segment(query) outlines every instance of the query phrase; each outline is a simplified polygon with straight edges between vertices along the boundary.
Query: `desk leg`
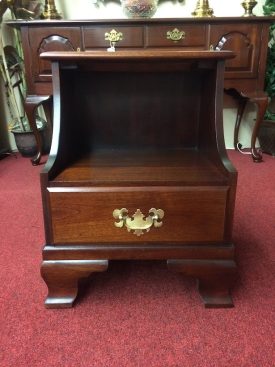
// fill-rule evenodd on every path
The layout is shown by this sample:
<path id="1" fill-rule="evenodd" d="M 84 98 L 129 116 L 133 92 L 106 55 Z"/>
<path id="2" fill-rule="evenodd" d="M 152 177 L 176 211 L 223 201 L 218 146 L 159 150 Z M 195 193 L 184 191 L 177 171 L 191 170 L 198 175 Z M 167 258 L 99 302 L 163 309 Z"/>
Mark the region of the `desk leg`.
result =
<path id="1" fill-rule="evenodd" d="M 231 88 L 229 89 L 225 89 L 224 92 L 228 95 L 230 96 L 237 102 L 238 106 L 237 113 L 234 130 L 234 146 L 235 150 L 240 150 L 239 135 L 239 131 L 245 109 L 246 106 L 249 99 L 246 95 L 244 95 L 236 89 Z"/>
<path id="2" fill-rule="evenodd" d="M 241 146 L 238 141 L 239 129 L 242 121 L 243 115 L 246 105 L 249 100 L 257 105 L 257 110 L 256 123 L 255 123 L 251 138 L 251 152 L 252 158 L 254 162 L 262 162 L 262 155 L 260 151 L 255 147 L 256 141 L 258 134 L 259 128 L 264 118 L 264 115 L 267 108 L 268 102 L 268 98 L 267 94 L 263 91 L 258 91 L 250 93 L 246 92 L 240 92 L 234 89 L 229 89 L 224 91 L 226 93 L 234 98 L 238 103 L 238 108 L 235 126 L 234 133 L 234 149 L 241 151 Z M 250 154 L 249 152 L 244 154 Z"/>
<path id="3" fill-rule="evenodd" d="M 43 102 L 43 107 L 46 119 L 48 124 L 49 124 L 50 130 L 51 135 L 52 135 L 53 129 L 53 100 L 51 97 L 49 98 Z"/>
<path id="4" fill-rule="evenodd" d="M 263 92 L 258 92 L 255 96 L 251 96 L 250 99 L 253 102 L 257 105 L 257 112 L 256 123 L 255 123 L 251 139 L 251 151 L 254 162 L 261 162 L 262 160 L 262 155 L 258 149 L 256 149 L 255 145 L 261 123 L 263 122 L 264 116 L 265 113 L 268 105 L 268 96 Z"/>
<path id="5" fill-rule="evenodd" d="M 24 103 L 25 110 L 30 126 L 30 127 L 34 134 L 36 140 L 37 146 L 37 152 L 36 156 L 31 159 L 31 161 L 33 165 L 39 165 L 42 154 L 42 141 L 41 136 L 37 128 L 36 123 L 36 111 L 38 107 L 39 106 L 45 102 L 48 101 L 51 96 L 40 96 L 34 95 L 32 96 L 27 96 Z"/>
<path id="6" fill-rule="evenodd" d="M 239 142 L 238 138 L 239 136 L 239 131 L 243 116 L 246 105 L 247 105 L 248 99 L 240 96 L 238 100 L 238 107 L 235 125 L 234 132 L 234 146 L 235 150 L 238 150 L 238 146 Z"/>
<path id="7" fill-rule="evenodd" d="M 206 308 L 229 308 L 234 306 L 230 293 L 230 290 L 235 281 L 236 275 L 236 263 L 232 260 L 186 260 L 177 259 L 173 260 L 168 260 L 167 265 L 170 270 L 183 273 L 185 275 L 197 278 L 199 292 Z"/>

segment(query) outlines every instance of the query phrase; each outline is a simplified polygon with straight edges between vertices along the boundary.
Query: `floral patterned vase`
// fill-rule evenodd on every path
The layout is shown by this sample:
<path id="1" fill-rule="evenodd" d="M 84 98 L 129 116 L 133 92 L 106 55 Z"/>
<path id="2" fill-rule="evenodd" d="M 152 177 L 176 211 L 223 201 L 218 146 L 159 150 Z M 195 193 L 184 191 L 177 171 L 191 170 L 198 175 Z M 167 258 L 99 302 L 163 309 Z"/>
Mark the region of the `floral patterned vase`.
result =
<path id="1" fill-rule="evenodd" d="M 158 4 L 158 0 L 121 0 L 122 8 L 125 15 L 130 18 L 148 18 L 152 17 L 155 13 L 157 9 Z"/>

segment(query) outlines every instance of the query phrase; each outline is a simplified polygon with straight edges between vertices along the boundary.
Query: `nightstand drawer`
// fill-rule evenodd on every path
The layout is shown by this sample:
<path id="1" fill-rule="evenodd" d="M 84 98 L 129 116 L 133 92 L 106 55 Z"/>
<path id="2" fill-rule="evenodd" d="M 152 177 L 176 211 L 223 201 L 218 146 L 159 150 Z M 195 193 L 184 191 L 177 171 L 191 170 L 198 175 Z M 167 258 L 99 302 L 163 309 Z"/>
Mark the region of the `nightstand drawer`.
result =
<path id="1" fill-rule="evenodd" d="M 102 27 L 98 26 L 92 27 L 85 27 L 83 30 L 83 41 L 85 50 L 97 48 L 107 48 L 111 45 L 107 38 L 111 35 L 116 39 L 117 39 L 116 44 L 117 48 L 121 47 L 138 48 L 143 47 L 143 27 L 125 27 L 121 26 L 117 27 L 114 24 L 114 27 Z"/>
<path id="2" fill-rule="evenodd" d="M 104 243 L 157 242 L 203 242 L 222 241 L 224 237 L 225 212 L 228 188 L 224 187 L 133 187 L 101 188 L 70 187 L 66 188 L 48 188 L 52 226 L 52 244 L 73 243 Z"/>
<path id="3" fill-rule="evenodd" d="M 178 24 L 180 25 L 172 24 L 174 25 L 150 26 L 147 28 L 146 47 L 189 47 L 193 49 L 207 49 L 207 38 L 206 25 L 190 25 Z"/>

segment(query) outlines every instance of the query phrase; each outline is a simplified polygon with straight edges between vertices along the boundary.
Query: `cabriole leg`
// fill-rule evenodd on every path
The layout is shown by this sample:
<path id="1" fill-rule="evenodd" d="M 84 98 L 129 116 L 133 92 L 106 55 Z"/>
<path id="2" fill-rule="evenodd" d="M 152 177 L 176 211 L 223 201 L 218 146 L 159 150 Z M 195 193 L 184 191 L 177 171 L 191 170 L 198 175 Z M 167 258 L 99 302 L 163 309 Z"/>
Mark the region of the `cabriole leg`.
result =
<path id="1" fill-rule="evenodd" d="M 255 147 L 256 141 L 261 123 L 263 122 L 265 113 L 268 105 L 268 96 L 264 93 L 259 93 L 252 99 L 251 100 L 256 104 L 257 108 L 257 113 L 256 120 L 251 139 L 251 147 L 252 157 L 255 163 L 256 162 L 261 162 L 262 160 L 262 155 L 260 151 Z"/>
<path id="2" fill-rule="evenodd" d="M 38 107 L 43 103 L 49 100 L 50 96 L 39 96 L 33 95 L 35 96 L 27 96 L 24 102 L 24 106 L 25 110 L 30 126 L 31 130 L 32 130 L 36 140 L 37 148 L 37 152 L 36 156 L 31 159 L 32 164 L 37 166 L 40 162 L 42 154 L 42 139 L 36 124 L 36 112 Z"/>

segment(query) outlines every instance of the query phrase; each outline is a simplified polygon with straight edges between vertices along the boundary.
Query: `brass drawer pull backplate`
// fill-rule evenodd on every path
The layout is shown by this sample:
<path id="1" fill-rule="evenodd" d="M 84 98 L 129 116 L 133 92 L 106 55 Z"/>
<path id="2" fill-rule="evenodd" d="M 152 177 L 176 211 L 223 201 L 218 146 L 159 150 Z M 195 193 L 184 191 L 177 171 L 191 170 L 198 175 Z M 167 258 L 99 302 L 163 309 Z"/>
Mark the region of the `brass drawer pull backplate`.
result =
<path id="1" fill-rule="evenodd" d="M 180 31 L 179 29 L 175 28 L 171 31 L 167 31 L 166 36 L 166 38 L 169 40 L 173 40 L 171 41 L 177 42 L 185 38 L 186 34 L 184 31 Z"/>
<path id="2" fill-rule="evenodd" d="M 147 217 L 142 213 L 140 209 L 137 209 L 134 215 L 131 217 L 128 216 L 128 211 L 125 207 L 121 209 L 115 209 L 112 216 L 120 221 L 114 223 L 116 227 L 122 228 L 124 226 L 127 228 L 128 232 L 134 231 L 133 233 L 138 236 L 140 236 L 145 233 L 143 231 L 149 232 L 151 227 L 153 226 L 157 228 L 162 226 L 162 221 L 160 221 L 164 216 L 164 210 L 160 209 L 151 208 Z"/>
<path id="3" fill-rule="evenodd" d="M 115 51 L 115 47 L 118 42 L 122 40 L 123 40 L 123 33 L 121 32 L 119 32 L 114 29 L 113 28 L 110 32 L 106 32 L 105 35 L 105 40 L 109 41 L 110 43 L 110 49 L 109 47 L 108 51 Z"/>

